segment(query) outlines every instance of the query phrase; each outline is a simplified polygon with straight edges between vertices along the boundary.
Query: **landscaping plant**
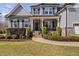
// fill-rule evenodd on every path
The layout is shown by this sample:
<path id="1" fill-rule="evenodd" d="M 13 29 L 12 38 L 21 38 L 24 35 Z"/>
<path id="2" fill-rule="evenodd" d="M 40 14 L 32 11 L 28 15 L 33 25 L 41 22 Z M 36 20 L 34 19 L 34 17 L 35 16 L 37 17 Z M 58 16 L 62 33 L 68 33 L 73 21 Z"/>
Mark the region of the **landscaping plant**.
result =
<path id="1" fill-rule="evenodd" d="M 48 35 L 48 31 L 46 27 L 43 27 L 42 30 L 42 36 L 44 36 Z"/>
<path id="2" fill-rule="evenodd" d="M 31 39 L 33 35 L 32 32 L 31 28 L 28 28 L 27 31 L 27 36 L 30 40 Z"/>

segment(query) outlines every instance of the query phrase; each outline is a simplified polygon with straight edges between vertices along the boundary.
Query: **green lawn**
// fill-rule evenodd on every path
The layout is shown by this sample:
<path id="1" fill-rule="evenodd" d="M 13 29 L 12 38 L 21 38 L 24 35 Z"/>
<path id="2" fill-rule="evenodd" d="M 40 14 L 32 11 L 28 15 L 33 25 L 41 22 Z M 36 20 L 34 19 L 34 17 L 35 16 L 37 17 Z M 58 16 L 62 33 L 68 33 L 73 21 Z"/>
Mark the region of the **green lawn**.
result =
<path id="1" fill-rule="evenodd" d="M 10 55 L 8 56 L 13 55 L 13 56 L 17 55 L 21 55 L 19 56 L 24 55 L 24 56 L 29 55 L 33 55 L 31 56 L 40 55 L 46 55 L 44 56 L 49 55 L 51 55 L 49 56 L 54 55 L 54 56 L 57 55 L 69 55 L 67 56 L 72 55 L 79 55 L 79 47 L 71 47 L 59 46 L 46 44 L 35 42 L 31 40 L 23 42 L 0 42 L 0 55 Z"/>

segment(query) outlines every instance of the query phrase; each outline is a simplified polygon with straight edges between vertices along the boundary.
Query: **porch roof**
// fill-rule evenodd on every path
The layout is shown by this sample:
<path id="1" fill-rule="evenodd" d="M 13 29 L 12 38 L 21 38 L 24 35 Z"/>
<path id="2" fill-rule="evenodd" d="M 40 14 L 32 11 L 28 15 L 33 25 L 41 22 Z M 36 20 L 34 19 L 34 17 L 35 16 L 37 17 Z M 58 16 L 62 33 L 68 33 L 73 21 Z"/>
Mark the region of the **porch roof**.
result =
<path id="1" fill-rule="evenodd" d="M 33 19 L 58 19 L 59 17 L 60 16 L 55 16 L 49 15 L 51 16 L 31 16 L 28 18 Z"/>

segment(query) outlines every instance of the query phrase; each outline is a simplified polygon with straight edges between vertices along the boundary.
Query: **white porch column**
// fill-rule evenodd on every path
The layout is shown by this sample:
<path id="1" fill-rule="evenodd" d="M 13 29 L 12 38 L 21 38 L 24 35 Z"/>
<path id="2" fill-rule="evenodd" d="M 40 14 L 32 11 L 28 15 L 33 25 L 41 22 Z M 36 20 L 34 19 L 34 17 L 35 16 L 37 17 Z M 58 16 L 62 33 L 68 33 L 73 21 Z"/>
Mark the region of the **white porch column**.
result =
<path id="1" fill-rule="evenodd" d="M 43 15 L 43 9 L 44 8 L 40 7 L 40 15 Z"/>
<path id="2" fill-rule="evenodd" d="M 19 23 L 19 27 L 22 28 L 22 20 L 20 20 Z"/>
<path id="3" fill-rule="evenodd" d="M 7 23 L 8 28 L 11 28 L 11 23 L 9 19 L 9 18 L 6 19 L 8 20 Z"/>
<path id="4" fill-rule="evenodd" d="M 42 29 L 43 27 L 43 20 L 44 20 L 42 16 Z"/>
<path id="5" fill-rule="evenodd" d="M 30 18 L 30 23 L 31 29 L 33 32 L 33 19 Z"/>
<path id="6" fill-rule="evenodd" d="M 58 28 L 60 25 L 60 20 L 58 16 L 57 23 Z"/>

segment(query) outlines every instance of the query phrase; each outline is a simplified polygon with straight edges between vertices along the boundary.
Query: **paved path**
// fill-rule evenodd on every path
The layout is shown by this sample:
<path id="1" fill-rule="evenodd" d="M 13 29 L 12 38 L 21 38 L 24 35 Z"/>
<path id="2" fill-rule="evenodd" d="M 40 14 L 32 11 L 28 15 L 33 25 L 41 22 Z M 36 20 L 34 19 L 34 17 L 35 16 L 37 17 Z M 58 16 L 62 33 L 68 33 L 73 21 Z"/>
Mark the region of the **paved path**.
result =
<path id="1" fill-rule="evenodd" d="M 41 38 L 37 38 L 33 37 L 32 40 L 38 42 L 49 44 L 56 45 L 66 46 L 70 46 L 79 47 L 79 42 L 66 42 L 54 41 L 48 40 Z"/>

